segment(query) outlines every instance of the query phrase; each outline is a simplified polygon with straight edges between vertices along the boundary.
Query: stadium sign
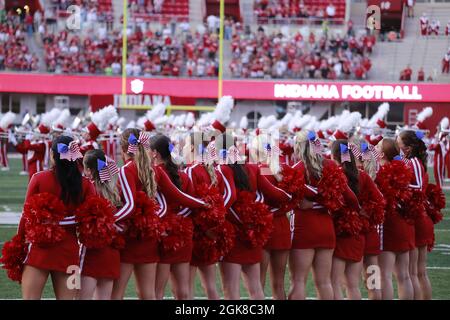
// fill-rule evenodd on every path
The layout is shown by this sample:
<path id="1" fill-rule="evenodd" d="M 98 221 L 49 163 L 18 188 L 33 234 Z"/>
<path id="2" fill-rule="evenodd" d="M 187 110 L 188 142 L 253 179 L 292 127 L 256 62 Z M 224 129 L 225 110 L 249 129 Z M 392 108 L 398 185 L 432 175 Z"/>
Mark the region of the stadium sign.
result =
<path id="1" fill-rule="evenodd" d="M 398 85 L 355 85 L 313 84 L 284 84 L 276 83 L 274 86 L 274 98 L 295 99 L 340 100 L 372 100 L 395 101 L 422 101 L 422 96 L 419 92 L 418 86 Z"/>

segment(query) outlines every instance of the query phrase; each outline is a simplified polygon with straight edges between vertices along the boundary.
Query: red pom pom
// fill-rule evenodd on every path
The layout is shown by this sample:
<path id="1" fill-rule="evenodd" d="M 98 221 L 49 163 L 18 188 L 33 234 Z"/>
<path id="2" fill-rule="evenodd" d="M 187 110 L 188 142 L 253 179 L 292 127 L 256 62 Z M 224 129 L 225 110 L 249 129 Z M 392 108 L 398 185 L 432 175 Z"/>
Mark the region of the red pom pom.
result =
<path id="1" fill-rule="evenodd" d="M 76 212 L 76 218 L 78 223 L 77 227 L 80 242 L 88 248 L 103 248 L 110 245 L 116 232 L 116 229 L 114 225 L 115 220 L 114 215 L 114 209 L 111 203 L 104 198 L 97 196 L 91 196 L 86 199 Z"/>
<path id="2" fill-rule="evenodd" d="M 204 231 L 208 230 L 224 223 L 225 221 L 226 210 L 223 204 L 223 200 L 221 195 L 216 187 L 203 184 L 198 187 L 196 191 L 196 195 L 206 203 L 209 204 L 209 208 L 201 209 L 196 209 L 192 216 L 194 225 L 201 230 Z"/>
<path id="3" fill-rule="evenodd" d="M 359 197 L 362 204 L 362 208 L 367 216 L 362 219 L 366 220 L 368 225 L 373 227 L 382 224 L 384 221 L 385 209 L 386 203 L 384 199 L 379 199 L 376 201 L 370 198 L 368 192 L 360 192 Z"/>
<path id="4" fill-rule="evenodd" d="M 0 263 L 3 264 L 2 268 L 7 270 L 7 275 L 12 281 L 16 281 L 21 282 L 23 269 L 24 265 L 24 261 L 27 255 L 28 250 L 26 249 L 28 248 L 23 238 L 19 235 L 15 235 L 10 241 L 6 241 L 2 249 L 2 256 L 0 259 Z"/>
<path id="5" fill-rule="evenodd" d="M 338 210 L 344 207 L 345 203 L 342 191 L 344 187 L 347 183 L 346 177 L 341 167 L 331 162 L 330 164 L 323 167 L 322 176 L 318 184 L 318 188 L 319 202 L 323 205 L 329 210 L 333 212 Z"/>
<path id="6" fill-rule="evenodd" d="M 365 227 L 364 222 L 358 212 L 345 208 L 334 213 L 333 217 L 336 231 L 336 234 L 340 236 L 351 236 L 358 235 L 362 232 L 364 227 Z"/>
<path id="7" fill-rule="evenodd" d="M 283 179 L 277 183 L 277 186 L 286 192 L 291 194 L 293 199 L 288 205 L 295 205 L 300 203 L 304 196 L 305 188 L 305 181 L 303 173 L 301 171 L 296 169 L 289 166 L 283 166 L 281 174 Z"/>
<path id="8" fill-rule="evenodd" d="M 437 185 L 429 183 L 427 187 L 426 193 L 428 200 L 437 210 L 441 210 L 445 208 L 446 203 L 446 199 L 444 194 L 441 188 L 440 189 Z"/>
<path id="9" fill-rule="evenodd" d="M 66 209 L 62 201 L 58 199 L 55 195 L 48 193 L 39 193 L 30 197 L 24 206 L 23 217 L 25 220 L 25 227 L 26 241 L 34 244 L 45 245 L 55 244 L 63 239 L 65 232 L 64 228 L 58 223 L 65 218 L 66 213 Z"/>
<path id="10" fill-rule="evenodd" d="M 401 207 L 400 212 L 401 214 L 406 220 L 409 224 L 414 224 L 415 220 L 419 217 L 426 214 L 426 205 L 425 207 L 426 198 L 425 194 L 419 190 L 411 190 L 411 197 L 404 202 Z"/>
<path id="11" fill-rule="evenodd" d="M 131 238 L 140 239 L 145 239 L 154 238 L 159 239 L 160 235 L 162 231 L 162 225 L 160 219 L 156 213 L 158 208 L 158 205 L 155 200 L 150 198 L 144 192 L 140 191 L 136 194 L 135 210 L 131 218 L 125 221 L 126 225 L 126 231 L 127 235 Z"/>
<path id="12" fill-rule="evenodd" d="M 269 210 L 267 205 L 263 203 L 255 201 L 255 198 L 253 193 L 246 191 L 240 191 L 238 197 L 238 199 L 233 206 L 233 208 L 239 217 L 240 221 L 237 232 L 240 239 L 252 247 L 264 246 L 268 240 L 273 230 L 273 216 Z"/>
<path id="13" fill-rule="evenodd" d="M 176 251 L 180 248 L 184 247 L 193 237 L 193 226 L 191 220 L 182 216 L 177 215 L 173 214 L 167 214 L 163 219 L 163 224 L 164 232 L 161 238 L 161 242 L 163 247 L 165 251 Z"/>
<path id="14" fill-rule="evenodd" d="M 386 202 L 386 215 L 392 214 L 398 211 L 398 204 L 404 203 L 410 199 L 412 195 L 409 186 L 412 176 L 411 170 L 401 161 L 393 161 L 382 166 L 378 172 L 375 181 Z"/>
<path id="15" fill-rule="evenodd" d="M 223 256 L 227 255 L 234 246 L 236 234 L 234 226 L 229 221 L 225 221 L 221 225 L 211 229 L 204 233 L 194 232 L 194 239 L 193 256 L 195 256 L 197 261 L 205 263 L 211 263 L 216 262 Z"/>

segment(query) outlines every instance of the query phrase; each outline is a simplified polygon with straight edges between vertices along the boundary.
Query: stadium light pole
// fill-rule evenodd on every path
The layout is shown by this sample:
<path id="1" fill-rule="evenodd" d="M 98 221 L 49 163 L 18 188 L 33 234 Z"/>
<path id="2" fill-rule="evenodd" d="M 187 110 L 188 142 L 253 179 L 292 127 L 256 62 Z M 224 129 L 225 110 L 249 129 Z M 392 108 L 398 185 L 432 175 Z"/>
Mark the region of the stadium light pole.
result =
<path id="1" fill-rule="evenodd" d="M 121 103 L 122 107 L 127 105 L 126 100 L 126 79 L 127 81 L 126 73 L 127 51 L 127 9 L 128 3 L 127 5 L 128 0 L 123 0 L 123 16 L 122 43 L 122 88 Z"/>

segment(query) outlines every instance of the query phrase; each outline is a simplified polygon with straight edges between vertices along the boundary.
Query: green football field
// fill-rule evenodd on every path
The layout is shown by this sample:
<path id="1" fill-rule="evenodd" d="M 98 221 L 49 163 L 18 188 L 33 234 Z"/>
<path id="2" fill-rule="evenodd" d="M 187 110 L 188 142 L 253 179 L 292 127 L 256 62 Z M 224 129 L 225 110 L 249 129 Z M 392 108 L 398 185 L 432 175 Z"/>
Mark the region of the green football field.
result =
<path id="1" fill-rule="evenodd" d="M 450 208 L 447 206 L 444 219 L 440 224 L 436 225 L 436 244 L 434 250 L 429 256 L 429 275 L 432 283 L 434 299 L 450 299 Z M 16 159 L 10 160 L 11 170 L 7 172 L 0 172 L 0 215 L 6 212 L 20 212 L 22 208 L 28 177 L 26 176 L 19 176 L 21 162 Z M 7 278 L 5 270 L 0 269 L 0 299 L 21 299 L 20 285 L 11 281 Z M 0 247 L 16 233 L 17 226 L 13 225 L 0 225 Z M 131 280 L 125 297 L 136 298 L 133 280 Z M 44 292 L 44 298 L 54 298 L 50 281 L 49 280 Z M 195 286 L 195 297 L 204 298 L 204 293 L 198 280 Z M 307 289 L 309 297 L 315 297 L 314 287 L 310 278 L 308 281 Z M 266 284 L 265 293 L 267 297 L 271 297 L 270 287 Z M 246 298 L 248 294 L 242 285 L 241 290 L 241 295 Z M 220 282 L 219 272 L 217 275 L 219 292 L 222 293 Z M 450 191 L 446 190 L 447 203 L 450 203 Z M 171 298 L 172 296 L 169 286 L 166 293 L 166 297 Z M 287 289 L 289 285 L 289 277 L 287 274 L 286 279 Z M 366 290 L 362 288 L 363 296 L 367 297 Z M 431 173 L 430 178 L 433 179 Z"/>

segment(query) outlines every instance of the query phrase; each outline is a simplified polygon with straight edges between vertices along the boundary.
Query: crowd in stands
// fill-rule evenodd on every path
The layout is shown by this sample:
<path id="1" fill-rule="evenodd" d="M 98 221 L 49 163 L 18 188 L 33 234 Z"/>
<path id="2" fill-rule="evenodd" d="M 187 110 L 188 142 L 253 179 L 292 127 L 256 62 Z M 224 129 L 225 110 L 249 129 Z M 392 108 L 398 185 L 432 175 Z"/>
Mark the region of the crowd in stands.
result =
<path id="1" fill-rule="evenodd" d="M 26 35 L 27 31 L 25 19 L 28 15 L 24 15 L 22 18 L 12 12 L 2 14 L 0 26 L 0 70 L 29 71 L 34 71 L 38 69 L 38 57 L 32 52 L 31 52 L 26 43 Z"/>
<path id="2" fill-rule="evenodd" d="M 247 78 L 292 78 L 301 79 L 305 78 L 324 79 L 366 79 L 371 68 L 371 61 L 369 57 L 376 40 L 375 36 L 367 35 L 358 38 L 348 33 L 344 36 L 330 36 L 324 35 L 316 39 L 315 34 L 311 32 L 309 37 L 305 38 L 299 33 L 288 35 L 281 33 L 266 34 L 264 28 L 260 27 L 256 33 L 249 30 L 237 30 L 233 36 L 232 45 L 233 58 L 230 67 L 233 76 Z"/>
<path id="3" fill-rule="evenodd" d="M 441 34 L 442 31 L 445 36 L 450 36 L 450 19 L 447 23 L 444 30 L 441 30 L 441 25 L 439 20 L 435 19 L 430 20 L 427 15 L 426 13 L 423 13 L 419 20 L 421 35 L 424 36 L 428 36 L 433 35 L 437 36 Z"/>
<path id="4" fill-rule="evenodd" d="M 332 1 L 327 2 L 296 0 L 255 0 L 254 9 L 255 15 L 259 18 L 274 18 L 278 19 L 285 18 L 305 18 L 328 19 L 332 19 L 341 17 L 337 13 L 337 9 Z"/>
<path id="5" fill-rule="evenodd" d="M 144 31 L 139 28 L 128 34 L 127 45 L 128 57 L 126 67 L 127 74 L 131 76 L 178 76 L 183 75 L 200 77 L 207 76 L 212 77 L 218 74 L 217 52 L 218 48 L 217 35 L 209 32 L 204 28 L 194 33 L 187 31 L 179 36 L 173 35 L 169 26 L 164 26 L 160 31 L 154 32 L 150 30 Z M 57 34 L 51 33 L 46 33 L 43 38 L 47 71 L 61 73 L 84 73 L 118 75 L 122 73 L 122 36 L 120 32 L 110 32 L 98 30 L 98 33 L 81 38 L 77 35 L 73 35 L 63 31 Z"/>

